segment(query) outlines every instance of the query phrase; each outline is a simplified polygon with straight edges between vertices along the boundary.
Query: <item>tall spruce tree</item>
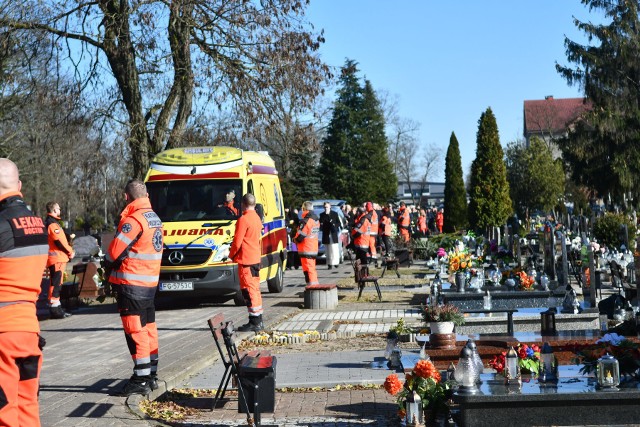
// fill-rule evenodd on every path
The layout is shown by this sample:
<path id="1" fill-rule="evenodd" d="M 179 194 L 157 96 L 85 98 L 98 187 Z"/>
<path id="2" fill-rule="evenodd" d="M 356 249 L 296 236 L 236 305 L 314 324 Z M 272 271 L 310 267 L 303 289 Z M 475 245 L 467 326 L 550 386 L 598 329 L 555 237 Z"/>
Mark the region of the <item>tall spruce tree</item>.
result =
<path id="1" fill-rule="evenodd" d="M 584 45 L 565 38 L 565 43 L 567 58 L 575 67 L 556 65 L 557 71 L 571 84 L 583 88 L 586 97 L 593 107 L 582 122 L 578 123 L 565 140 L 559 143 L 565 161 L 570 167 L 573 180 L 596 190 L 602 196 L 610 195 L 617 203 L 625 200 L 630 192 L 638 194 L 637 183 L 640 179 L 640 21 L 638 0 L 581 0 L 590 11 L 599 10 L 607 22 L 599 24 L 574 20 L 575 26 L 583 32 L 590 44 Z"/>
<path id="2" fill-rule="evenodd" d="M 503 152 L 500 142 L 496 119 L 490 107 L 480 116 L 477 137 L 476 157 L 472 163 L 471 170 L 469 190 L 470 201 L 469 206 L 469 220 L 471 228 L 478 231 L 488 232 L 490 228 L 503 225 L 508 217 L 512 212 L 509 186 L 506 176 L 506 169 Z"/>
<path id="3" fill-rule="evenodd" d="M 444 211 L 444 220 L 443 231 L 449 233 L 465 228 L 468 223 L 467 200 L 466 190 L 464 184 L 461 157 L 459 148 L 459 144 L 454 132 L 452 132 L 446 156 L 445 165 Z"/>
<path id="4" fill-rule="evenodd" d="M 371 200 L 385 202 L 395 196 L 397 189 L 397 178 L 393 171 L 393 166 L 388 156 L 389 142 L 386 135 L 384 114 L 370 81 L 365 79 L 363 95 L 363 103 L 360 122 L 361 146 L 356 155 L 358 170 L 364 173 L 361 177 L 363 183 L 362 190 L 362 197 L 355 200 Z"/>
<path id="5" fill-rule="evenodd" d="M 380 106 L 370 83 L 366 82 L 364 87 L 359 84 L 357 62 L 348 59 L 341 70 L 340 85 L 326 136 L 322 143 L 322 152 L 319 168 L 322 186 L 325 193 L 333 197 L 346 199 L 353 203 L 359 203 L 366 200 L 385 201 L 394 196 L 397 186 L 397 179 L 392 171 L 392 167 L 387 154 L 388 142 L 384 132 L 385 122 Z"/>

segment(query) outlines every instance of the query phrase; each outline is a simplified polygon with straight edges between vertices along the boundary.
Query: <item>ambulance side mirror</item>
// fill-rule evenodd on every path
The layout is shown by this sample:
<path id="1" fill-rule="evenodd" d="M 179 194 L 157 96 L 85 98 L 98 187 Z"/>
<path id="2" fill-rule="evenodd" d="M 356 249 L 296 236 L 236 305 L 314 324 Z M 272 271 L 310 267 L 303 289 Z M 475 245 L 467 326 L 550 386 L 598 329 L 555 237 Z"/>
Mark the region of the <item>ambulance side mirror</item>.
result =
<path id="1" fill-rule="evenodd" d="M 259 216 L 262 222 L 263 220 L 264 222 L 264 209 L 262 204 L 258 203 L 257 203 L 255 209 Z"/>

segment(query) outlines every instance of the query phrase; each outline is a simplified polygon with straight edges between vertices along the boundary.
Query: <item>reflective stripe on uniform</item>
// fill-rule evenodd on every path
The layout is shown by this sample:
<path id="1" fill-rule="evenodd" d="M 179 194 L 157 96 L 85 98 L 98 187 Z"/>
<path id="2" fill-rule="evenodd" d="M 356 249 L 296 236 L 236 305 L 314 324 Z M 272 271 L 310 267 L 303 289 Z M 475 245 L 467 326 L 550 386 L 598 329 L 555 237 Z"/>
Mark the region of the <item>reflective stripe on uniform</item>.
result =
<path id="1" fill-rule="evenodd" d="M 48 245 L 36 245 L 38 246 L 33 246 L 17 248 L 8 250 L 0 253 L 0 258 L 15 258 L 28 256 L 48 254 Z"/>
<path id="2" fill-rule="evenodd" d="M 134 241 L 126 236 L 120 233 L 119 233 L 117 234 L 116 234 L 115 238 L 118 239 L 127 245 L 131 244 Z"/>
<path id="3" fill-rule="evenodd" d="M 128 273 L 117 271 L 113 271 L 111 275 L 112 278 L 128 280 L 137 280 L 147 282 L 157 282 L 159 279 L 159 275 L 152 276 L 148 275 L 141 275 L 132 273 Z"/>
<path id="4" fill-rule="evenodd" d="M 11 305 L 18 304 L 35 304 L 35 302 L 31 301 L 27 301 L 21 300 L 23 301 L 18 300 L 20 301 L 14 301 L 0 302 L 0 308 Z"/>
<path id="5" fill-rule="evenodd" d="M 318 253 L 316 252 L 298 252 L 298 255 L 302 257 L 302 256 L 311 257 L 316 257 Z"/>
<path id="6" fill-rule="evenodd" d="M 133 252 L 129 252 L 127 256 L 132 259 L 147 260 L 161 260 L 162 258 L 162 252 L 157 253 L 153 254 L 148 254 Z"/>

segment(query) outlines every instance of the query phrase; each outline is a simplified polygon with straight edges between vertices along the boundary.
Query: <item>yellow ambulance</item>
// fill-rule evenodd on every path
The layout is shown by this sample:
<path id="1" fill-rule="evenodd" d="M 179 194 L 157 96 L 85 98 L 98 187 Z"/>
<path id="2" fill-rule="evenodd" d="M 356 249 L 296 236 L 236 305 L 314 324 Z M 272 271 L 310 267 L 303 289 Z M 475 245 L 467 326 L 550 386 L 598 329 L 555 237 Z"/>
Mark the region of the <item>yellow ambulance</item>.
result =
<path id="1" fill-rule="evenodd" d="M 284 208 L 278 174 L 273 160 L 264 152 L 246 151 L 230 147 L 189 147 L 166 150 L 156 155 L 153 159 L 145 180 L 153 209 L 161 218 L 164 228 L 164 247 L 158 293 L 159 297 L 192 298 L 222 297 L 233 298 L 235 305 L 244 305 L 244 300 L 240 292 L 237 266 L 227 258 L 234 233 L 236 220 L 241 213 L 241 200 L 245 193 L 255 194 L 258 204 L 257 208 L 263 219 L 262 254 L 260 275 L 261 283 L 266 281 L 269 292 L 278 293 L 283 290 L 283 274 L 286 267 L 286 255 L 287 237 Z"/>

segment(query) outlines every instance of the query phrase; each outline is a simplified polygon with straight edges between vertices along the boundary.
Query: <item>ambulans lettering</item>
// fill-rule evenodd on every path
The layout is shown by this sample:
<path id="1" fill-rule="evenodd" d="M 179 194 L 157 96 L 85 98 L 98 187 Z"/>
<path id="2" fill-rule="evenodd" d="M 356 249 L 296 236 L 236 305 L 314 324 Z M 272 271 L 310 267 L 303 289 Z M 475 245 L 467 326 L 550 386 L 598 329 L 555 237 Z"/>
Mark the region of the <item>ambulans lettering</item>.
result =
<path id="1" fill-rule="evenodd" d="M 20 230 L 24 235 L 28 235 L 39 234 L 44 233 L 44 224 L 41 218 L 33 216 L 34 217 L 25 217 L 13 218 L 11 219 L 16 230 Z"/>
<path id="2" fill-rule="evenodd" d="M 224 235 L 223 230 L 221 229 L 217 229 L 212 231 L 209 229 L 203 228 L 205 229 L 185 229 L 163 230 L 163 234 L 165 237 L 176 236 L 190 235 L 190 236 L 210 234 L 211 235 Z"/>

